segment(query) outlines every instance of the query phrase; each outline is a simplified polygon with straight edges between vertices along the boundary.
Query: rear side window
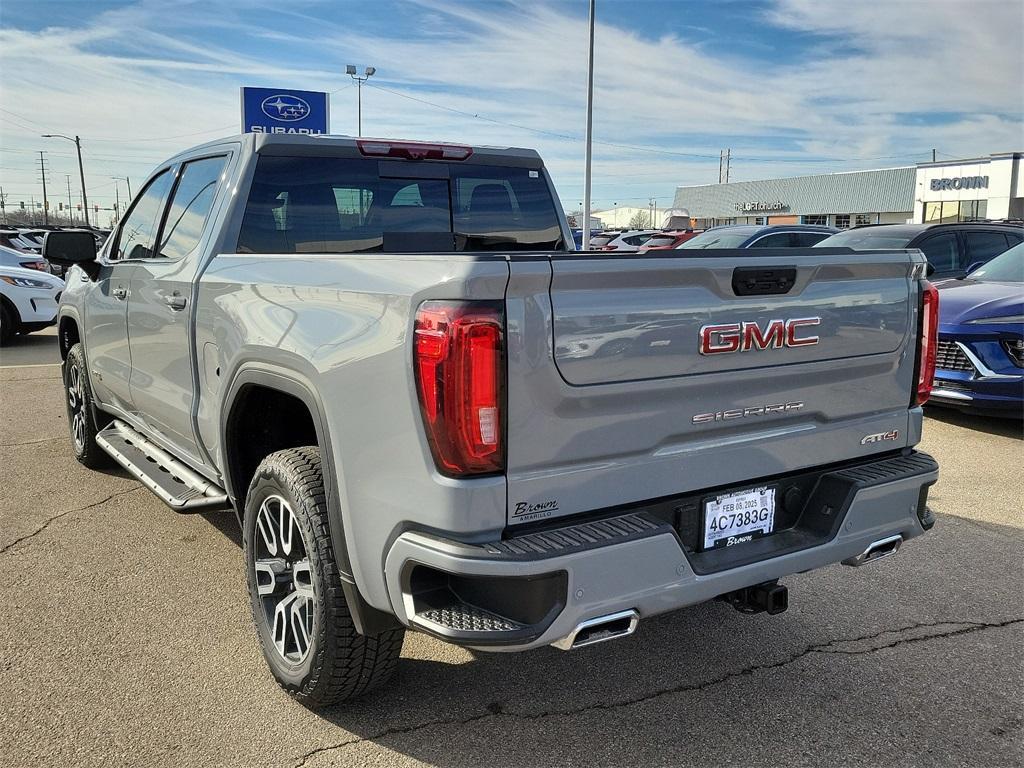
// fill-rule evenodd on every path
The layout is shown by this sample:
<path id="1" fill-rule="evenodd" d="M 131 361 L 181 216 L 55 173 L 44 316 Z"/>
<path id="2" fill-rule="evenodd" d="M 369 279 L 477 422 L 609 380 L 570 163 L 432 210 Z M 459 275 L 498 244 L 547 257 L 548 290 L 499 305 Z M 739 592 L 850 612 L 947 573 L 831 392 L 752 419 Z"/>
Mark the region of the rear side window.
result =
<path id="1" fill-rule="evenodd" d="M 928 238 L 918 246 L 924 254 L 929 262 L 937 272 L 950 271 L 957 269 L 958 255 L 958 248 L 956 234 L 951 232 L 941 234 Z"/>
<path id="2" fill-rule="evenodd" d="M 768 235 L 757 240 L 748 247 L 752 248 L 782 248 L 791 247 L 791 235 L 787 232 Z"/>
<path id="3" fill-rule="evenodd" d="M 793 247 L 811 247 L 825 238 L 829 237 L 829 233 L 809 232 L 794 232 L 790 234 Z"/>
<path id="4" fill-rule="evenodd" d="M 322 253 L 552 250 L 563 248 L 559 219 L 548 186 L 538 170 L 494 166 L 393 162 L 366 159 L 261 156 L 258 161 L 238 241 L 239 253 Z"/>
<path id="5" fill-rule="evenodd" d="M 1002 232 L 982 231 L 967 231 L 962 233 L 965 239 L 967 252 L 967 262 L 972 263 L 980 261 L 987 261 L 1006 250 L 1009 246 L 1006 236 Z"/>
<path id="6" fill-rule="evenodd" d="M 159 256 L 174 259 L 187 255 L 198 245 L 214 200 L 217 185 L 227 158 L 222 156 L 188 162 L 183 167 L 168 210 L 161 236 L 161 242 L 158 252 Z"/>

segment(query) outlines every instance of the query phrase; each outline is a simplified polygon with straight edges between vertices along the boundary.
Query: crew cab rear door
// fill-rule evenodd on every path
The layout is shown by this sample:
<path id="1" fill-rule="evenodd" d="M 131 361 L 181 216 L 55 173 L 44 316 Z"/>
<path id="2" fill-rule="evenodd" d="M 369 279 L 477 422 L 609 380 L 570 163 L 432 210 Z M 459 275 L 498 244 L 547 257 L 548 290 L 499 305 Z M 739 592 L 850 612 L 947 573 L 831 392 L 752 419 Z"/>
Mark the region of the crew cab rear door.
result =
<path id="1" fill-rule="evenodd" d="M 865 252 L 821 248 L 748 251 L 705 251 L 696 257 L 676 251 L 626 257 L 588 253 L 555 255 L 547 265 L 513 261 L 507 303 L 509 330 L 508 480 L 510 524 L 622 505 L 837 462 L 905 445 L 915 363 L 918 289 L 912 255 L 907 251 Z M 864 439 L 871 434 L 897 433 L 881 443 Z"/>
<path id="2" fill-rule="evenodd" d="M 195 396 L 191 311 L 194 278 L 202 260 L 202 243 L 229 157 L 226 152 L 187 160 L 175 168 L 175 181 L 153 249 L 138 261 L 132 281 L 128 306 L 128 324 L 132 364 L 131 393 L 136 413 L 152 431 L 162 436 L 196 463 L 203 464 L 195 434 L 192 415 Z"/>

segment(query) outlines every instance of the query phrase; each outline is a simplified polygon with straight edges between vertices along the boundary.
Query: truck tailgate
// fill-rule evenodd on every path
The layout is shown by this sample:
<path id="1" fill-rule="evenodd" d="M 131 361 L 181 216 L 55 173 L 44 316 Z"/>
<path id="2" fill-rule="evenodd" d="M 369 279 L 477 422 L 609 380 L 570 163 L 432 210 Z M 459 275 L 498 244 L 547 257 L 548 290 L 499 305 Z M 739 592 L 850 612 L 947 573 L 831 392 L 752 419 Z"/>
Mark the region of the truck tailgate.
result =
<path id="1" fill-rule="evenodd" d="M 907 445 L 915 360 L 918 293 L 914 255 L 905 251 L 837 253 L 824 249 L 791 249 L 783 251 L 721 251 L 709 256 L 603 256 L 595 254 L 558 255 L 545 262 L 514 262 L 506 300 L 509 326 L 508 459 L 509 524 L 527 522 L 735 483 L 850 459 Z M 791 279 L 768 295 L 741 295 L 750 269 Z"/>

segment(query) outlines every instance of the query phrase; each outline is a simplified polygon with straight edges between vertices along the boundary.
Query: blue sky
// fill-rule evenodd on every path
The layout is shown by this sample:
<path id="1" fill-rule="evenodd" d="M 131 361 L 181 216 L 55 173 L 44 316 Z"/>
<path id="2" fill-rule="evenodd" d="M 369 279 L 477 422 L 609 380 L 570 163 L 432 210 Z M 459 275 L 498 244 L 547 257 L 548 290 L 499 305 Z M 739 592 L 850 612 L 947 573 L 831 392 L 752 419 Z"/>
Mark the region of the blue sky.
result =
<path id="1" fill-rule="evenodd" d="M 37 150 L 45 149 L 51 187 L 66 191 L 65 176 L 76 171 L 70 143 L 37 138 L 44 131 L 82 135 L 90 197 L 107 206 L 115 198 L 114 176 L 131 175 L 136 189 L 150 168 L 186 146 L 237 131 L 240 84 L 332 91 L 332 132 L 355 133 L 355 90 L 343 70 L 346 63 L 377 66 L 377 74 L 363 91 L 364 134 L 536 147 L 545 156 L 567 209 L 582 200 L 587 4 L 583 0 L 553 3 L 315 0 L 87 2 L 4 0 L 0 22 L 0 180 L 9 202 L 41 196 Z M 845 0 L 683 1 L 622 2 L 599 0 L 595 81 L 595 205 L 642 204 L 651 196 L 668 203 L 676 185 L 717 182 L 719 149 L 732 147 L 734 180 L 901 165 L 929 158 L 933 147 L 944 159 L 1022 149 L 1024 4 L 1015 1 L 849 2 Z"/>

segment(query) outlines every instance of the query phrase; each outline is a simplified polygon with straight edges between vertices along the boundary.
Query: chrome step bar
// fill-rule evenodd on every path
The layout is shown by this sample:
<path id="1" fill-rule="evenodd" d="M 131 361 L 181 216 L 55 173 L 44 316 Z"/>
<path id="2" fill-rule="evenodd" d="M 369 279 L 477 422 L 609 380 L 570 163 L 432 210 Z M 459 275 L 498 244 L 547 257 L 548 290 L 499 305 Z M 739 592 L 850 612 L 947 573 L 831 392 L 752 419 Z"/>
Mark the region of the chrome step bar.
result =
<path id="1" fill-rule="evenodd" d="M 900 535 L 894 535 L 871 543 L 861 554 L 842 561 L 844 565 L 858 567 L 881 559 L 896 554 L 900 548 L 904 538 Z"/>
<path id="2" fill-rule="evenodd" d="M 562 650 L 572 650 L 631 635 L 637 628 L 640 616 L 636 610 L 631 609 L 587 620 L 579 623 L 569 635 L 551 644 Z"/>
<path id="3" fill-rule="evenodd" d="M 115 420 L 112 424 L 97 434 L 96 441 L 111 457 L 138 479 L 171 508 L 180 513 L 230 508 L 230 503 L 227 494 L 223 489 L 202 477 L 173 457 L 123 421 Z"/>

